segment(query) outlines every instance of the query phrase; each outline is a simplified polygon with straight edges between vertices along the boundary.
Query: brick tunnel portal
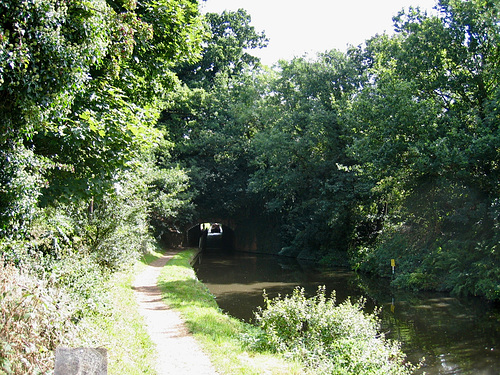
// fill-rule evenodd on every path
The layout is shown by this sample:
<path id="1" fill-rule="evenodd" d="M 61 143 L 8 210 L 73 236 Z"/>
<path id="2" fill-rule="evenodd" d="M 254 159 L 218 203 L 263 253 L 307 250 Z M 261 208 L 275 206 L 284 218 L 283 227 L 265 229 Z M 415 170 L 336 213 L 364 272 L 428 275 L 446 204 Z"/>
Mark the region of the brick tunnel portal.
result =
<path id="1" fill-rule="evenodd" d="M 280 251 L 282 246 L 279 233 L 279 227 L 267 216 L 243 214 L 237 218 L 205 217 L 200 218 L 185 227 L 183 231 L 183 241 L 182 246 L 193 247 L 200 247 L 200 241 L 205 241 L 203 244 L 207 249 L 214 248 L 231 251 L 254 252 L 275 254 Z M 220 233 L 212 232 L 209 230 L 214 223 L 220 226 Z M 205 240 L 203 238 L 205 229 L 207 231 Z"/>
<path id="2" fill-rule="evenodd" d="M 236 249 L 234 230 L 230 226 L 223 223 L 219 220 L 215 221 L 203 221 L 188 228 L 185 233 L 185 244 L 189 247 L 199 247 L 205 249 L 217 249 L 227 251 L 231 251 Z"/>

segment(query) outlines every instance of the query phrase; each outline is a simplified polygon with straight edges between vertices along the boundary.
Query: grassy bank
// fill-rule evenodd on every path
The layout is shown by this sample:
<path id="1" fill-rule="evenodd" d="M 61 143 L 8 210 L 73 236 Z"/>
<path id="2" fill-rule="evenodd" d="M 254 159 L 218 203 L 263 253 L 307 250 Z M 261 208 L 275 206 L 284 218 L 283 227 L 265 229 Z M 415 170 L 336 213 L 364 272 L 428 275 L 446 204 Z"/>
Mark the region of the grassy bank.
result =
<path id="1" fill-rule="evenodd" d="M 156 349 L 147 332 L 145 322 L 138 310 L 138 305 L 132 287 L 135 277 L 151 262 L 161 257 L 161 253 L 152 253 L 144 256 L 131 268 L 126 271 L 115 273 L 108 282 L 110 305 L 109 311 L 93 318 L 87 319 L 83 323 L 87 346 L 101 346 L 108 349 L 108 374 L 122 375 L 157 374 L 154 368 L 156 355 Z"/>
<path id="2" fill-rule="evenodd" d="M 210 292 L 196 277 L 195 273 L 191 266 L 190 261 L 196 252 L 195 248 L 178 253 L 163 269 L 159 279 L 159 285 L 162 291 L 164 300 L 167 304 L 181 313 L 188 327 L 200 343 L 211 359 L 218 372 L 226 374 L 304 374 L 303 369 L 297 364 L 286 360 L 281 356 L 274 354 L 258 353 L 248 349 L 241 338 L 245 334 L 255 329 L 252 325 L 244 323 L 221 312 Z"/>

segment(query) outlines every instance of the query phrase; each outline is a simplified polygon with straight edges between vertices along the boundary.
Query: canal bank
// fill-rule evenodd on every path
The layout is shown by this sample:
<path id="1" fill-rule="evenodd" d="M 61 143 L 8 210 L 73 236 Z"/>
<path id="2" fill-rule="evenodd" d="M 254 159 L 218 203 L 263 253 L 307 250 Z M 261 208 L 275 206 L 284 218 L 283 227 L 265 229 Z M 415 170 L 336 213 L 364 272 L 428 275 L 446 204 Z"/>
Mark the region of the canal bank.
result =
<path id="1" fill-rule="evenodd" d="M 281 355 L 251 351 L 240 338 L 251 329 L 249 325 L 237 319 L 224 314 L 217 305 L 214 297 L 208 290 L 197 278 L 191 264 L 199 250 L 192 247 L 192 249 L 183 249 L 179 252 L 161 268 L 157 283 L 161 291 L 162 303 L 179 313 L 189 332 L 201 348 L 208 356 L 216 372 L 223 374 L 258 374 L 281 375 L 301 375 L 306 373 L 300 364 L 285 360 Z M 160 355 L 170 348 L 158 348 Z M 198 374 L 194 363 L 191 374 Z M 186 350 L 184 355 L 191 356 L 190 350 Z"/>
<path id="2" fill-rule="evenodd" d="M 412 366 L 404 362 L 404 358 L 398 347 L 385 340 L 378 330 L 372 328 L 372 317 L 362 313 L 356 305 L 340 309 L 330 309 L 320 316 L 326 316 L 334 312 L 333 319 L 338 319 L 342 326 L 349 327 L 355 324 L 356 330 L 347 329 L 339 336 L 327 335 L 328 343 L 321 341 L 315 342 L 313 350 L 320 349 L 312 356 L 303 351 L 288 351 L 285 346 L 277 350 L 267 346 L 275 335 L 261 326 L 257 327 L 225 314 L 218 306 L 214 297 L 203 283 L 199 281 L 190 263 L 197 249 L 192 249 L 178 254 L 162 268 L 158 281 L 158 285 L 162 291 L 162 298 L 166 305 L 180 313 L 188 328 L 208 355 L 217 372 L 228 374 L 280 374 L 284 375 L 305 374 L 337 374 L 354 373 L 360 375 L 389 374 L 407 375 L 411 373 Z M 290 327 L 290 322 L 286 319 L 284 327 Z M 370 337 L 360 337 L 363 332 Z M 307 330 L 299 332 L 302 334 L 310 332 Z M 290 343 L 297 344 L 294 338 Z"/>
<path id="3" fill-rule="evenodd" d="M 367 309 L 372 310 L 375 306 L 381 309 L 380 314 L 383 330 L 388 336 L 403 343 L 403 349 L 414 363 L 424 356 L 426 361 L 422 370 L 430 374 L 467 374 L 498 375 L 500 366 L 500 310 L 477 298 L 459 299 L 444 293 L 412 293 L 391 289 L 386 280 L 364 279 L 346 269 L 318 268 L 310 263 L 304 262 L 300 263 L 293 259 L 259 254 L 207 252 L 202 255 L 200 262 L 194 266 L 198 277 L 216 297 L 219 306 L 227 313 L 247 321 L 251 320 L 254 310 L 263 303 L 262 292 L 264 288 L 269 296 L 290 293 L 298 285 L 305 287 L 309 294 L 314 293 L 319 285 L 326 285 L 329 291 L 335 290 L 339 303 L 349 296 L 355 299 L 362 297 L 367 298 Z"/>

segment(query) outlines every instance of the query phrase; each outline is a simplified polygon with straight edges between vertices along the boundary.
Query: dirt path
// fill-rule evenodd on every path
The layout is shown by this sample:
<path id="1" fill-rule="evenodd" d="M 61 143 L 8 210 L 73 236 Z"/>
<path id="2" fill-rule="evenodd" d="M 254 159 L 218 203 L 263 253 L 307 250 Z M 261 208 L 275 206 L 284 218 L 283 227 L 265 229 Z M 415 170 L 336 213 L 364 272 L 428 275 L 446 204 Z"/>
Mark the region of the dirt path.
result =
<path id="1" fill-rule="evenodd" d="M 170 374 L 181 375 L 186 374 L 217 375 L 208 357 L 201 350 L 198 344 L 188 331 L 179 314 L 168 307 L 161 299 L 161 292 L 157 285 L 157 280 L 162 268 L 178 251 L 172 250 L 165 253 L 163 257 L 150 264 L 136 279 L 133 285 L 141 314 L 145 317 L 148 332 L 152 340 L 156 344 L 158 353 L 157 370 L 158 375 Z"/>

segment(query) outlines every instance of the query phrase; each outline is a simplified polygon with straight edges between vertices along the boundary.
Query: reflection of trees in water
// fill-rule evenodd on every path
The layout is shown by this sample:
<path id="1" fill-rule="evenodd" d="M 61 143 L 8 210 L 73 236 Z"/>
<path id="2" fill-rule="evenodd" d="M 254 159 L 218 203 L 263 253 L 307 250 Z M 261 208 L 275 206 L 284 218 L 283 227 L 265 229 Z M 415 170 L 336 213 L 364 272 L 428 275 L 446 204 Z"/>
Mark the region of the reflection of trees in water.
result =
<path id="1" fill-rule="evenodd" d="M 389 279 L 374 279 L 358 274 L 353 280 L 368 298 L 381 308 L 382 331 L 389 332 L 388 337 L 403 342 L 403 349 L 408 355 L 410 361 L 417 362 L 423 357 L 427 358 L 422 370 L 430 374 L 447 373 L 451 374 L 478 373 L 489 375 L 498 374 L 497 368 L 500 367 L 500 354 L 498 350 L 500 342 L 500 310 L 478 298 L 455 298 L 446 293 L 415 293 L 408 291 L 395 290 L 391 288 Z"/>
<path id="2" fill-rule="evenodd" d="M 500 364 L 500 356 L 490 349 L 497 347 L 500 337 L 498 329 L 498 321 L 491 316 L 491 307 L 485 306 L 483 301 L 474 299 L 460 300 L 444 294 L 420 294 L 416 296 L 408 293 L 396 293 L 393 313 L 389 302 L 383 305 L 382 319 L 384 330 L 390 331 L 389 337 L 402 342 L 404 351 L 409 353 L 409 358 L 413 363 L 425 355 L 426 361 L 423 370 L 430 374 L 437 373 L 467 373 L 473 371 L 472 373 L 496 374 L 495 370 Z"/>

